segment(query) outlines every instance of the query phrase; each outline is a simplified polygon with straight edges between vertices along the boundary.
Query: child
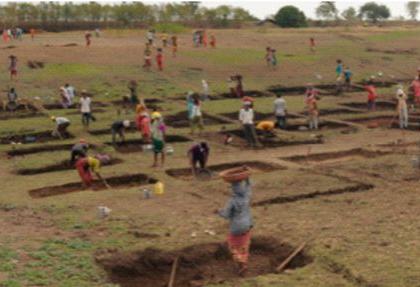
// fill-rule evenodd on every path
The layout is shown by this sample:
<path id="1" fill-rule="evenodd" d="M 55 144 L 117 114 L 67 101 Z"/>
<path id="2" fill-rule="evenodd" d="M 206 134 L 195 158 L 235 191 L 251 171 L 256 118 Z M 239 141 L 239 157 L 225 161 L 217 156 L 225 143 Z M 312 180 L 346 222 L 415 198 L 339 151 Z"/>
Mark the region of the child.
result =
<path id="1" fill-rule="evenodd" d="M 228 241 L 228 246 L 234 261 L 238 266 L 238 273 L 242 276 L 246 273 L 248 266 L 249 251 L 251 239 L 251 230 L 253 226 L 250 204 L 251 198 L 251 185 L 249 179 L 244 180 L 246 181 L 235 182 L 231 182 L 232 196 L 225 208 L 219 211 L 220 216 L 228 220 L 230 224 L 230 230 L 227 241 Z"/>
<path id="2" fill-rule="evenodd" d="M 161 48 L 158 48 L 157 51 L 156 60 L 159 71 L 163 71 L 163 53 Z"/>
<path id="3" fill-rule="evenodd" d="M 276 51 L 277 50 L 273 49 L 271 51 L 271 63 L 273 70 L 275 70 L 277 65 L 277 62 Z"/>
<path id="4" fill-rule="evenodd" d="M 266 63 L 268 67 L 272 64 L 272 58 L 271 60 L 272 55 L 272 51 L 270 47 L 266 47 L 266 53 L 265 57 Z"/>
<path id="5" fill-rule="evenodd" d="M 146 109 L 143 105 L 138 105 L 137 109 L 136 110 L 137 114 L 136 121 L 136 125 L 138 130 L 141 134 L 144 142 L 146 143 L 150 143 L 151 141 L 151 136 L 150 119 L 149 115 Z"/>
<path id="6" fill-rule="evenodd" d="M 152 115 L 151 132 L 152 130 L 152 142 L 154 154 L 154 162 L 152 167 L 157 167 L 158 165 L 158 156 L 160 153 L 161 157 L 161 166 L 165 165 L 164 164 L 165 158 L 164 146 L 165 148 L 165 139 L 166 127 L 163 121 L 161 114 L 158 112 L 153 112 Z"/>
<path id="7" fill-rule="evenodd" d="M 172 37 L 172 56 L 175 57 L 176 57 L 177 50 L 178 48 L 177 37 L 178 36 L 174 35 Z"/>
<path id="8" fill-rule="evenodd" d="M 368 105 L 368 111 L 375 111 L 376 109 L 376 98 L 378 97 L 375 86 L 373 84 L 372 80 L 368 80 L 365 86 L 365 89 L 368 93 L 368 102 L 367 107 Z"/>
<path id="9" fill-rule="evenodd" d="M 407 97 L 402 88 L 403 87 L 399 87 L 396 94 L 398 103 L 397 104 L 397 111 L 399 116 L 400 128 L 403 129 L 407 129 L 408 127 L 408 110 L 406 100 L 407 102 Z"/>
<path id="10" fill-rule="evenodd" d="M 310 129 L 318 129 L 319 114 L 318 110 L 317 101 L 318 91 L 314 88 L 312 84 L 308 84 L 305 101 L 306 106 L 308 113 L 309 130 Z"/>
<path id="11" fill-rule="evenodd" d="M 17 77 L 17 61 L 18 61 L 16 56 L 12 55 L 10 55 L 9 58 L 10 62 L 9 66 L 10 76 L 10 80 L 16 79 Z"/>
<path id="12" fill-rule="evenodd" d="M 352 73 L 349 67 L 347 66 L 344 72 L 345 83 L 347 90 L 350 90 L 351 87 Z"/>
<path id="13" fill-rule="evenodd" d="M 144 63 L 143 68 L 148 71 L 149 71 L 152 64 L 151 52 L 149 44 L 146 44 L 146 47 L 144 51 Z"/>
<path id="14" fill-rule="evenodd" d="M 312 36 L 310 39 L 310 50 L 311 52 L 315 52 L 315 48 L 316 44 L 315 45 L 315 40 Z"/>
<path id="15" fill-rule="evenodd" d="M 341 79 L 343 71 L 343 65 L 341 60 L 339 59 L 337 59 L 336 62 L 337 64 L 335 72 L 336 70 L 336 81 L 339 82 L 341 81 Z"/>
<path id="16" fill-rule="evenodd" d="M 199 131 L 199 135 L 201 135 L 201 133 L 203 130 L 204 129 L 203 120 L 201 109 L 201 103 L 197 96 L 193 100 L 193 104 L 191 112 L 191 118 L 190 122 L 191 128 L 191 135 L 193 135 L 195 131 L 196 127 L 198 127 Z"/>
<path id="17" fill-rule="evenodd" d="M 216 38 L 214 34 L 211 34 L 210 37 L 210 44 L 211 48 L 216 48 Z"/>
<path id="18" fill-rule="evenodd" d="M 86 47 L 90 47 L 91 43 L 91 39 L 92 35 L 89 31 L 86 31 L 85 34 Z"/>

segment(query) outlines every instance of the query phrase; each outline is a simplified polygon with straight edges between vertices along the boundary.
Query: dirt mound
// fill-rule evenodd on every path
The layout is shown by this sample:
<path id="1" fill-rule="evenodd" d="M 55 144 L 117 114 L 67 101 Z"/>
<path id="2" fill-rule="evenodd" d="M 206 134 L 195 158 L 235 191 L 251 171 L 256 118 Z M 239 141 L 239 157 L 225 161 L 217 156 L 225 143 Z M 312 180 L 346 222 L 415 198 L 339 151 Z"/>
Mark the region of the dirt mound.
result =
<path id="1" fill-rule="evenodd" d="M 142 152 L 143 150 L 143 145 L 148 144 L 141 139 L 131 139 L 127 140 L 123 143 L 119 143 L 114 147 L 117 152 L 123 153 Z M 192 140 L 188 138 L 183 136 L 177 135 L 166 135 L 165 138 L 166 139 L 166 143 L 171 143 L 188 142 Z M 112 142 L 106 142 L 105 144 L 109 145 L 113 145 Z"/>
<path id="2" fill-rule="evenodd" d="M 29 61 L 28 60 L 27 65 L 30 69 L 40 69 L 44 68 L 44 62 L 38 61 Z"/>
<path id="3" fill-rule="evenodd" d="M 119 176 L 110 177 L 106 178 L 107 182 L 111 185 L 113 189 L 117 188 L 137 186 L 156 183 L 158 181 L 156 179 L 152 178 L 147 175 L 139 173 L 140 174 L 135 174 Z M 55 186 L 51 186 L 35 189 L 29 191 L 30 196 L 34 198 L 39 198 L 52 196 L 75 192 L 78 192 L 83 190 L 82 184 L 79 182 L 75 182 L 62 185 Z M 95 190 L 102 190 L 107 189 L 102 182 L 98 180 L 94 180 L 91 188 Z"/>
<path id="4" fill-rule="evenodd" d="M 114 254 L 110 256 L 97 255 L 96 260 L 106 271 L 111 282 L 118 284 L 123 287 L 167 287 L 174 259 L 179 257 L 174 286 L 181 287 L 198 287 L 230 281 L 234 281 L 239 279 L 229 252 L 227 246 L 221 243 L 210 243 L 189 246 L 181 250 L 171 251 L 164 251 L 151 248 L 128 254 Z M 279 242 L 270 237 L 254 237 L 251 242 L 249 269 L 246 277 L 254 277 L 275 272 L 275 268 L 293 252 L 294 248 L 290 244 Z M 312 262 L 312 259 L 302 251 L 290 263 L 286 268 L 291 269 L 302 267 Z"/>
<path id="5" fill-rule="evenodd" d="M 68 160 L 64 160 L 64 161 L 54 164 L 48 165 L 43 167 L 35 168 L 19 169 L 17 170 L 17 174 L 22 175 L 32 175 L 46 173 L 59 171 L 76 169 L 75 168 L 75 166 Z M 117 158 L 113 158 L 108 162 L 101 165 L 106 166 L 118 164 L 123 162 L 123 160 Z"/>
<path id="6" fill-rule="evenodd" d="M 221 164 L 208 166 L 207 169 L 213 174 L 211 175 L 217 177 L 217 173 L 227 169 L 243 166 L 245 165 L 249 167 L 253 170 L 257 172 L 268 172 L 276 170 L 283 170 L 287 168 L 274 164 L 257 161 L 243 161 L 239 162 L 227 163 Z M 166 170 L 166 173 L 171 176 L 180 178 L 185 179 L 192 179 L 191 168 L 182 168 L 180 169 L 170 169 Z"/>
<path id="7" fill-rule="evenodd" d="M 347 157 L 357 157 L 355 156 L 366 158 L 371 158 L 389 154 L 389 152 L 377 151 L 371 151 L 359 148 L 349 150 L 333 152 L 304 155 L 293 156 L 289 157 L 282 158 L 282 159 L 291 161 L 296 162 L 306 162 L 308 161 L 319 162 L 337 159 L 341 159 Z"/>
<path id="8" fill-rule="evenodd" d="M 164 117 L 165 121 L 167 124 L 169 126 L 177 128 L 183 128 L 188 127 L 190 126 L 190 122 L 188 118 L 187 112 L 180 112 L 178 113 L 173 115 L 169 115 Z M 209 125 L 229 124 L 230 122 L 224 120 L 218 117 L 210 115 L 206 113 L 203 113 L 203 117 L 204 125 L 208 126 Z"/>
<path id="9" fill-rule="evenodd" d="M 0 138 L 0 144 L 9 144 L 13 142 L 18 143 L 28 144 L 29 143 L 41 143 L 56 140 L 60 140 L 60 138 L 56 137 L 53 136 L 51 131 L 43 131 L 45 132 L 40 132 L 24 134 L 16 135 L 12 135 Z M 64 135 L 64 139 L 65 139 L 75 138 L 72 134 L 68 133 Z"/>
<path id="10" fill-rule="evenodd" d="M 374 188 L 374 185 L 368 184 L 357 184 L 357 185 L 341 188 L 335 189 L 331 189 L 324 191 L 317 191 L 309 193 L 304 194 L 300 194 L 288 196 L 282 196 L 269 199 L 254 203 L 252 206 L 262 206 L 276 204 L 282 204 L 311 199 L 319 197 L 332 196 L 349 193 L 366 192 Z"/>
<path id="11" fill-rule="evenodd" d="M 14 49 L 17 47 L 13 45 L 8 45 L 10 46 L 3 47 L 3 49 Z"/>

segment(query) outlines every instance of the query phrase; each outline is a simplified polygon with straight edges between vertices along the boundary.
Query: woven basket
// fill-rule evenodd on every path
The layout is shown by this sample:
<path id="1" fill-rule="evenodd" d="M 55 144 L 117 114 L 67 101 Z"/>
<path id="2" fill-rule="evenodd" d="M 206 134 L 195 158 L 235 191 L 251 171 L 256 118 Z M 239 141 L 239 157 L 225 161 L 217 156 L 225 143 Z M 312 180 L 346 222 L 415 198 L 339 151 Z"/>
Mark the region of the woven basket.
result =
<path id="1" fill-rule="evenodd" d="M 230 169 L 228 169 L 219 173 L 220 177 L 222 177 L 225 181 L 230 183 L 235 182 L 242 181 L 248 178 L 251 174 L 251 170 L 250 168 L 246 166 L 241 166 L 243 167 L 238 167 Z"/>

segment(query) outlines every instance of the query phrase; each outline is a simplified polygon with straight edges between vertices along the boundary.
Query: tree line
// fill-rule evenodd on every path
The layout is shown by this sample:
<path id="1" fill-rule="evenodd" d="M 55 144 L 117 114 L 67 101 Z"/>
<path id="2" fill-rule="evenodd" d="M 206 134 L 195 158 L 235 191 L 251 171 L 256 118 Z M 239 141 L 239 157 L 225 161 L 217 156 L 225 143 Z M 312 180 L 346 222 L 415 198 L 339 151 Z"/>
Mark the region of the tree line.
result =
<path id="1" fill-rule="evenodd" d="M 391 16 L 391 10 L 385 5 L 379 4 L 375 2 L 368 2 L 361 6 L 357 9 L 353 7 L 350 7 L 340 12 L 337 8 L 334 1 L 322 1 L 316 9 L 315 13 L 318 18 L 323 20 L 326 22 L 333 22 L 342 23 L 343 21 L 349 23 L 356 23 L 362 21 L 367 21 L 375 24 L 383 20 L 389 19 Z M 275 15 L 274 20 L 276 24 L 282 27 L 304 27 L 308 26 L 309 21 L 302 10 L 301 12 L 297 7 L 290 5 L 282 7 Z M 405 4 L 406 11 L 412 20 L 416 21 L 419 11 L 420 5 L 420 1 L 410 1 Z"/>
<path id="2" fill-rule="evenodd" d="M 216 28 L 223 27 L 234 27 L 239 26 L 244 22 L 258 20 L 243 8 L 224 5 L 213 8 L 202 7 L 199 2 L 188 2 L 148 5 L 141 2 L 124 2 L 112 5 L 110 4 L 103 4 L 91 1 L 86 3 L 58 2 L 41 2 L 37 4 L 21 2 L 16 3 L 12 2 L 0 6 L 0 24 L 3 28 L 14 27 L 18 26 L 26 29 L 33 28 L 48 30 L 85 29 L 102 28 L 133 27 L 148 27 L 157 23 L 178 23 L 189 26 L 194 26 L 199 27 L 203 26 Z"/>

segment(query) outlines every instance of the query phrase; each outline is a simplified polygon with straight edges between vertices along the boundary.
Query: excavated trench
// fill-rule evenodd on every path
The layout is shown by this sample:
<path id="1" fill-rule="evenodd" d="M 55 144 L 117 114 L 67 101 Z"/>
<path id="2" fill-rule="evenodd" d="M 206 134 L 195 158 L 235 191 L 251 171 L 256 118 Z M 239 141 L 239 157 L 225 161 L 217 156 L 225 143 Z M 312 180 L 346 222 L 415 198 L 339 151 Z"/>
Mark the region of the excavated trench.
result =
<path id="1" fill-rule="evenodd" d="M 352 193 L 366 192 L 374 188 L 374 185 L 370 184 L 360 184 L 355 185 L 342 188 L 331 189 L 324 191 L 317 191 L 309 193 L 293 195 L 289 196 L 281 196 L 265 200 L 260 201 L 253 204 L 254 207 L 270 205 L 277 204 L 283 204 L 312 199 L 320 197 L 325 197 L 338 195 Z"/>
<path id="2" fill-rule="evenodd" d="M 72 144 L 64 144 L 54 145 L 40 146 L 28 148 L 21 148 L 23 149 L 17 148 L 13 149 L 7 152 L 8 157 L 18 156 L 22 156 L 39 153 L 45 152 L 62 151 L 70 151 L 74 144 L 70 143 Z M 97 146 L 89 144 L 89 146 L 94 149 Z"/>
<path id="3" fill-rule="evenodd" d="M 75 104 L 74 104 L 66 108 L 63 107 L 61 103 L 53 103 L 49 104 L 44 104 L 43 107 L 48 110 L 63 109 L 76 109 L 79 107 Z M 92 108 L 101 108 L 108 107 L 108 104 L 98 101 L 92 101 Z"/>
<path id="4" fill-rule="evenodd" d="M 70 170 L 75 169 L 75 166 L 69 160 L 65 160 L 58 163 L 45 166 L 44 167 L 34 168 L 19 169 L 15 172 L 20 175 L 32 175 L 46 173 L 59 171 Z M 123 160 L 116 158 L 112 158 L 109 162 L 101 164 L 104 166 L 108 166 L 118 164 L 123 162 Z"/>
<path id="5" fill-rule="evenodd" d="M 383 110 L 395 110 L 396 108 L 396 103 L 389 101 L 377 101 L 376 104 L 376 110 L 380 111 Z M 341 105 L 356 109 L 365 110 L 367 110 L 367 102 L 349 102 L 347 103 L 342 103 Z"/>
<path id="6" fill-rule="evenodd" d="M 153 184 L 157 182 L 157 180 L 145 174 L 137 174 L 125 175 L 121 176 L 107 177 L 106 180 L 109 185 L 111 185 L 112 189 L 118 188 L 131 187 L 145 185 L 149 184 Z M 56 186 L 49 186 L 31 190 L 28 192 L 31 197 L 36 198 L 40 198 L 70 193 L 83 191 L 83 187 L 81 182 L 74 182 Z M 106 189 L 105 185 L 99 180 L 94 180 L 91 189 L 96 190 L 102 190 Z"/>
<path id="7" fill-rule="evenodd" d="M 178 264 L 175 279 L 173 286 L 180 287 L 198 287 L 240 280 L 226 244 L 220 243 L 204 243 L 190 246 L 180 250 L 168 251 L 152 248 L 130 253 L 102 254 L 96 254 L 96 261 L 106 271 L 111 282 L 122 287 L 167 287 L 174 259 L 178 258 Z M 287 243 L 281 242 L 272 237 L 257 236 L 252 239 L 250 251 L 249 269 L 245 277 L 250 278 L 266 274 L 275 273 L 275 269 L 293 252 L 294 247 Z M 286 269 L 294 269 L 304 267 L 314 260 L 303 251 L 298 254 L 286 267 Z"/>
<path id="8" fill-rule="evenodd" d="M 16 135 L 11 135 L 4 137 L 0 138 L 0 144 L 9 144 L 13 142 L 18 143 L 28 144 L 31 143 L 42 143 L 44 142 L 60 140 L 60 138 L 53 136 L 51 131 L 45 131 L 43 132 L 39 132 L 31 133 Z M 71 134 L 67 133 L 63 136 L 63 139 L 70 139 L 75 137 Z"/>
<path id="9" fill-rule="evenodd" d="M 165 121 L 167 125 L 175 128 L 185 128 L 190 126 L 190 122 L 188 118 L 187 112 L 179 112 L 179 113 L 172 115 L 165 116 Z M 224 120 L 206 113 L 203 113 L 203 117 L 204 125 L 208 126 L 209 125 L 229 124 L 230 122 Z"/>
<path id="10" fill-rule="evenodd" d="M 269 172 L 277 170 L 285 170 L 286 168 L 282 166 L 274 164 L 258 161 L 242 161 L 238 162 L 227 163 L 207 166 L 206 169 L 209 173 L 210 177 L 215 178 L 219 177 L 217 173 L 227 169 L 243 166 L 247 166 L 253 170 L 257 172 Z M 193 177 L 192 174 L 191 168 L 181 168 L 177 169 L 170 169 L 166 170 L 167 174 L 173 177 L 186 180 L 190 180 Z"/>
<path id="11" fill-rule="evenodd" d="M 280 159 L 296 162 L 298 163 L 303 162 L 320 162 L 332 160 L 348 158 L 355 157 L 369 158 L 373 158 L 389 154 L 391 152 L 379 151 L 371 151 L 360 148 L 351 149 L 351 150 L 332 152 L 321 153 L 305 155 L 300 155 L 288 157 L 283 157 Z"/>
<path id="12" fill-rule="evenodd" d="M 143 150 L 143 145 L 149 144 L 140 139 L 128 139 L 130 140 L 126 140 L 124 143 L 118 142 L 114 147 L 117 152 L 124 153 L 142 152 Z M 188 138 L 183 136 L 177 135 L 166 135 L 165 138 L 165 142 L 168 143 L 177 143 L 188 142 L 192 140 Z M 109 145 L 113 145 L 112 142 L 106 142 L 105 144 Z"/>

